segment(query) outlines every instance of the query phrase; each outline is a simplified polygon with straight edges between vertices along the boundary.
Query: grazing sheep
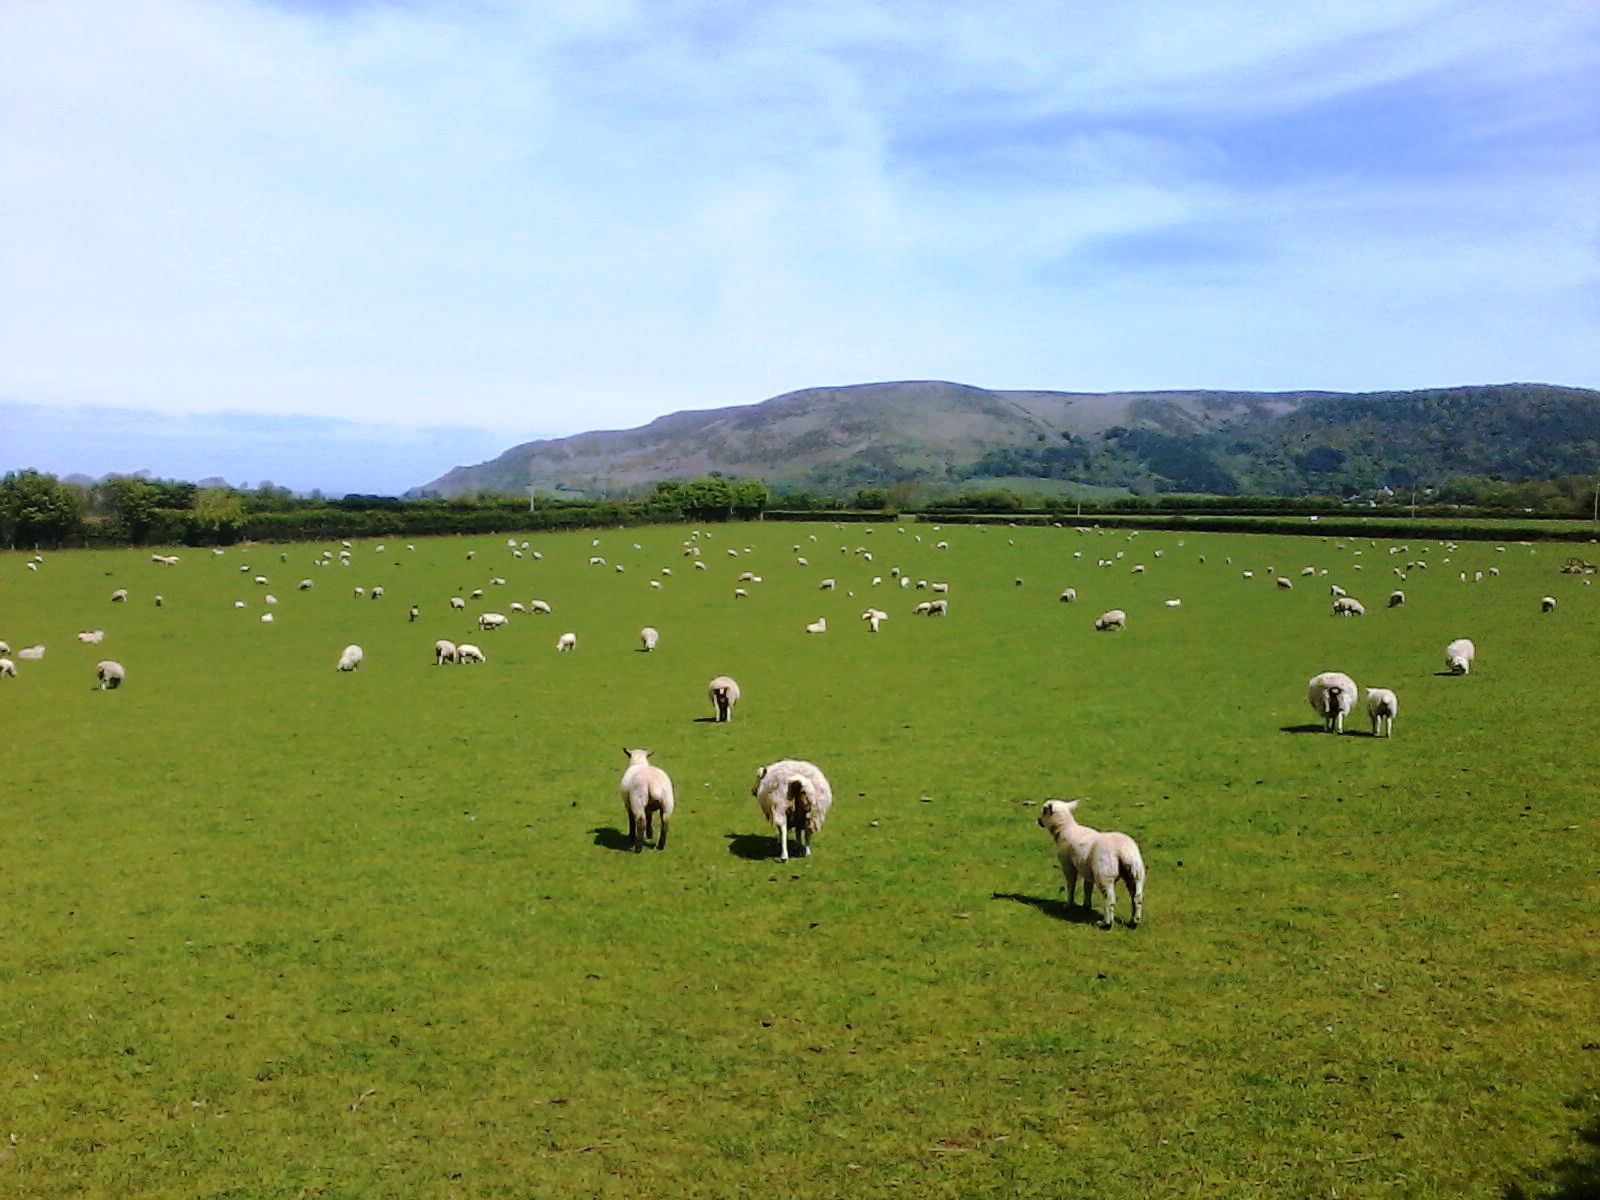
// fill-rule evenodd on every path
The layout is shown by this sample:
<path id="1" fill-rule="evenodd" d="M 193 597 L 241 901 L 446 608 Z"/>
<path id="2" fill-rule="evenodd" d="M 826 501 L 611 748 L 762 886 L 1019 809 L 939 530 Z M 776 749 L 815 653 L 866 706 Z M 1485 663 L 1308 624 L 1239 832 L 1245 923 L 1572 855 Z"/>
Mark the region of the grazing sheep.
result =
<path id="1" fill-rule="evenodd" d="M 509 623 L 509 618 L 503 614 L 491 612 L 485 612 L 480 614 L 477 620 L 477 624 L 480 631 L 488 631 L 505 626 Z"/>
<path id="2" fill-rule="evenodd" d="M 1361 616 L 1365 614 L 1364 605 L 1357 599 L 1347 596 L 1342 596 L 1334 600 L 1332 607 L 1332 614 L 1338 616 Z"/>
<path id="3" fill-rule="evenodd" d="M 735 588 L 733 594 L 735 598 L 748 598 L 749 594 L 747 590 L 743 588 Z"/>
<path id="4" fill-rule="evenodd" d="M 0 655 L 6 655 L 10 654 L 12 649 L 8 643 L 3 640 L 0 640 Z"/>
<path id="5" fill-rule="evenodd" d="M 482 599 L 485 593 L 483 589 L 479 588 L 480 589 L 474 589 L 469 595 L 471 599 Z"/>
<path id="6" fill-rule="evenodd" d="M 816 622 L 807 625 L 805 631 L 809 634 L 821 634 L 827 632 L 827 627 L 825 617 L 819 617 Z"/>
<path id="7" fill-rule="evenodd" d="M 756 797 L 764 815 L 778 832 L 780 861 L 789 861 L 789 831 L 795 831 L 798 854 L 803 857 L 810 856 L 810 837 L 821 829 L 831 804 L 831 788 L 826 778 L 814 764 L 800 760 L 780 760 L 758 769 L 752 795 Z"/>
<path id="8" fill-rule="evenodd" d="M 552 610 L 551 606 L 548 602 L 538 599 L 529 600 L 528 609 L 531 614 L 550 614 Z"/>
<path id="9" fill-rule="evenodd" d="M 1293 584 L 1291 580 L 1285 577 L 1278 576 L 1275 581 L 1278 588 L 1284 590 L 1292 590 Z"/>
<path id="10" fill-rule="evenodd" d="M 639 636 L 643 652 L 651 652 L 656 648 L 659 638 L 658 630 L 653 627 L 647 626 L 640 629 Z"/>
<path id="11" fill-rule="evenodd" d="M 1124 610 L 1114 609 L 1105 612 L 1095 619 L 1094 626 L 1096 631 L 1119 630 L 1125 629 L 1127 616 Z"/>
<path id="12" fill-rule="evenodd" d="M 1475 644 L 1469 639 L 1463 638 L 1452 641 L 1446 648 L 1445 653 L 1446 668 L 1453 674 L 1462 675 L 1469 674 L 1471 666 L 1475 658 Z"/>
<path id="13" fill-rule="evenodd" d="M 1396 695 L 1392 690 L 1383 688 L 1368 688 L 1366 694 L 1366 709 L 1372 724 L 1373 737 L 1392 737 L 1393 720 L 1398 710 L 1398 703 Z"/>
<path id="14" fill-rule="evenodd" d="M 738 582 L 751 582 L 755 580 L 755 574 L 751 571 L 743 571 L 738 577 Z"/>
<path id="15" fill-rule="evenodd" d="M 569 631 L 562 634 L 558 639 L 556 646 L 558 652 L 563 652 L 575 650 L 577 643 L 577 639 L 575 633 Z"/>
<path id="16" fill-rule="evenodd" d="M 1051 799 L 1044 803 L 1037 823 L 1049 832 L 1056 844 L 1058 860 L 1064 876 L 1068 907 L 1072 906 L 1079 878 L 1083 883 L 1083 906 L 1092 913 L 1094 891 L 1102 895 L 1103 917 L 1099 924 L 1102 929 L 1113 928 L 1117 880 L 1121 880 L 1129 894 L 1132 906 L 1130 927 L 1137 927 L 1142 918 L 1145 867 L 1140 850 L 1133 838 L 1121 832 L 1101 832 L 1077 822 L 1074 811 L 1080 801 Z"/>
<path id="17" fill-rule="evenodd" d="M 353 590 L 353 596 L 356 598 L 362 598 L 366 595 L 366 590 L 364 586 L 356 586 Z"/>
<path id="18" fill-rule="evenodd" d="M 385 593 L 385 589 L 380 585 L 372 587 L 370 594 L 370 598 L 374 599 L 381 598 Z"/>
<path id="19" fill-rule="evenodd" d="M 933 601 L 929 604 L 928 615 L 947 615 L 949 610 L 949 604 L 948 600 L 943 598 Z"/>
<path id="20" fill-rule="evenodd" d="M 1391 608 L 1403 606 L 1406 600 L 1405 592 L 1398 589 L 1390 593 L 1387 602 L 1387 607 Z"/>
<path id="21" fill-rule="evenodd" d="M 23 647 L 17 651 L 17 658 L 25 661 L 30 660 L 41 660 L 45 655 L 46 647 L 40 643 L 35 645 Z"/>
<path id="22" fill-rule="evenodd" d="M 738 684 L 730 677 L 722 675 L 712 679 L 708 685 L 707 694 L 713 705 L 716 724 L 730 721 L 733 708 L 739 701 L 741 692 Z"/>
<path id="23" fill-rule="evenodd" d="M 353 671 L 360 666 L 364 658 L 364 653 L 361 647 L 355 644 L 350 644 L 345 647 L 338 660 L 336 670 L 343 672 Z"/>
<path id="24" fill-rule="evenodd" d="M 446 639 L 437 639 L 435 645 L 435 665 L 442 665 L 447 662 L 458 663 L 458 648 L 455 643 Z"/>
<path id="25" fill-rule="evenodd" d="M 1541 612 L 1548 613 L 1555 609 L 1557 602 L 1554 596 L 1545 595 L 1541 600 Z"/>
<path id="26" fill-rule="evenodd" d="M 1329 593 L 1332 598 L 1341 598 L 1346 596 L 1348 592 L 1340 586 L 1335 584 L 1330 586 Z"/>
<path id="27" fill-rule="evenodd" d="M 304 578 L 297 584 L 297 589 L 301 591 L 311 590 L 314 585 L 312 580 L 308 578 Z"/>
<path id="28" fill-rule="evenodd" d="M 15 663 L 9 658 L 0 658 L 0 677 L 10 676 L 15 677 L 17 673 Z"/>
<path id="29" fill-rule="evenodd" d="M 93 631 L 84 631 L 80 632 L 76 635 L 77 639 L 80 643 L 91 644 L 98 644 L 103 641 L 104 635 L 104 630 L 95 630 Z"/>
<path id="30" fill-rule="evenodd" d="M 950 591 L 948 582 L 936 581 L 930 583 L 929 590 L 934 593 L 941 594 L 946 594 Z"/>
<path id="31" fill-rule="evenodd" d="M 619 791 L 629 823 L 629 836 L 635 853 L 642 852 L 646 841 L 653 836 L 652 825 L 658 815 L 660 820 L 659 835 L 656 839 L 656 849 L 664 849 L 667 842 L 668 828 L 674 809 L 673 785 L 665 770 L 648 763 L 649 749 L 625 749 L 629 764 L 619 781 Z"/>
<path id="32" fill-rule="evenodd" d="M 103 660 L 96 664 L 96 677 L 99 683 L 99 690 L 116 690 L 124 682 L 125 671 L 121 664 L 112 660 Z"/>
<path id="33" fill-rule="evenodd" d="M 467 607 L 465 599 L 459 596 L 452 596 L 449 603 L 452 610 L 463 610 Z"/>
<path id="34" fill-rule="evenodd" d="M 1353 680 L 1343 673 L 1330 671 L 1313 676 L 1307 683 L 1307 701 L 1323 718 L 1326 732 L 1342 733 L 1344 718 L 1351 712 L 1360 693 Z"/>
<path id="35" fill-rule="evenodd" d="M 869 608 L 862 614 L 861 619 L 868 622 L 869 632 L 878 633 L 880 622 L 888 619 L 888 613 L 875 608 Z"/>
<path id="36" fill-rule="evenodd" d="M 126 602 L 128 598 L 128 591 L 124 588 L 118 588 L 112 593 L 110 598 L 112 602 Z"/>
<path id="37" fill-rule="evenodd" d="M 463 643 L 457 646 L 457 662 L 462 665 L 474 663 L 486 663 L 486 654 L 475 644 Z"/>
<path id="38" fill-rule="evenodd" d="M 1069 587 L 1062 591 L 1059 598 L 1060 602 L 1065 603 L 1071 603 L 1076 601 L 1077 595 L 1075 588 Z"/>
<path id="39" fill-rule="evenodd" d="M 822 580 L 818 585 L 818 590 L 834 590 L 836 586 L 836 580 L 830 577 Z"/>
<path id="40" fill-rule="evenodd" d="M 259 586 L 269 586 L 269 581 L 267 577 L 263 575 L 257 575 L 252 578 L 254 583 Z"/>
<path id="41" fill-rule="evenodd" d="M 260 617 L 260 621 L 263 623 L 274 623 L 274 617 L 272 613 L 268 612 L 269 613 L 263 613 Z"/>

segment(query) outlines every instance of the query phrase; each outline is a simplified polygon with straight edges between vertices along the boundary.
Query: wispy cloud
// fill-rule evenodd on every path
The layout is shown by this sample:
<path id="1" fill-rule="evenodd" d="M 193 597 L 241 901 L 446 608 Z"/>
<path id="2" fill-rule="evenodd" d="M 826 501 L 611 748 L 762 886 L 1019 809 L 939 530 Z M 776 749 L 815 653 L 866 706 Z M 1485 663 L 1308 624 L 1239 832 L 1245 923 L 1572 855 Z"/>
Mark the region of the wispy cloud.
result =
<path id="1" fill-rule="evenodd" d="M 0 191 L 8 199 L 0 233 L 0 394 L 28 404 L 335 416 L 357 422 L 473 425 L 503 439 L 635 424 L 673 408 L 739 403 L 810 384 L 913 377 L 1071 390 L 1174 385 L 1363 388 L 1524 379 L 1599 385 L 1600 8 L 1572 1 L 1515 7 L 1470 0 L 1101 4 L 723 3 L 158 0 L 150 4 L 18 2 L 9 7 L 0 57 Z"/>

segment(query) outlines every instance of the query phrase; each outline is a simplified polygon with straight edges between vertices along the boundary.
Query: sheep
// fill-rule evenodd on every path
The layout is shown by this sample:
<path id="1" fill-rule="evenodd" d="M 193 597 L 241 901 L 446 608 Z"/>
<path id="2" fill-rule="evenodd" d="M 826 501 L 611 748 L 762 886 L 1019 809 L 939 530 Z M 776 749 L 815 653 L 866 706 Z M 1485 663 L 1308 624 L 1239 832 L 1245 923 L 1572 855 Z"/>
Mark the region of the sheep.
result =
<path id="1" fill-rule="evenodd" d="M 758 768 L 751 794 L 757 799 L 763 814 L 777 831 L 779 843 L 779 861 L 789 861 L 789 834 L 792 829 L 796 836 L 797 853 L 802 857 L 809 857 L 811 838 L 822 826 L 832 803 L 831 787 L 822 772 L 811 762 L 786 759 Z"/>
<path id="2" fill-rule="evenodd" d="M 112 592 L 110 598 L 112 602 L 117 603 L 126 602 L 128 598 L 128 591 L 124 588 L 118 588 Z"/>
<path id="3" fill-rule="evenodd" d="M 447 662 L 455 663 L 459 662 L 458 655 L 458 648 L 455 643 L 446 639 L 438 639 L 435 643 L 435 666 L 442 665 Z"/>
<path id="4" fill-rule="evenodd" d="M 1366 693 L 1366 709 L 1371 722 L 1373 737 L 1392 737 L 1393 720 L 1398 710 L 1398 703 L 1396 695 L 1392 690 L 1384 688 L 1367 688 Z"/>
<path id="5" fill-rule="evenodd" d="M 932 604 L 925 601 L 917 604 L 912 611 L 914 615 L 926 615 L 931 612 Z"/>
<path id="6" fill-rule="evenodd" d="M 1127 616 L 1124 610 L 1114 609 L 1105 612 L 1095 619 L 1094 627 L 1097 631 L 1120 630 L 1125 629 Z"/>
<path id="7" fill-rule="evenodd" d="M 269 586 L 269 581 L 267 577 L 263 575 L 255 575 L 253 579 L 254 584 L 260 586 Z"/>
<path id="8" fill-rule="evenodd" d="M 1037 823 L 1049 832 L 1056 844 L 1058 860 L 1063 873 L 1068 907 L 1072 906 L 1079 878 L 1083 883 L 1083 905 L 1092 915 L 1094 891 L 1102 895 L 1103 917 L 1099 924 L 1102 929 L 1112 929 L 1115 917 L 1116 883 L 1120 879 L 1129 894 L 1132 906 L 1130 928 L 1137 927 L 1142 919 L 1145 866 L 1138 845 L 1129 835 L 1118 832 L 1101 832 L 1077 822 L 1074 810 L 1081 801 L 1052 799 L 1044 802 Z"/>
<path id="9" fill-rule="evenodd" d="M 563 652 L 575 650 L 577 643 L 576 633 L 568 631 L 564 633 L 558 638 L 556 646 L 558 652 Z"/>
<path id="10" fill-rule="evenodd" d="M 336 669 L 341 672 L 348 672 L 353 671 L 360 666 L 364 658 L 364 653 L 361 647 L 355 643 L 346 646 L 341 653 L 337 662 Z"/>
<path id="11" fill-rule="evenodd" d="M 949 610 L 949 602 L 945 599 L 939 599 L 931 602 L 929 606 L 928 615 L 947 615 Z"/>
<path id="12" fill-rule="evenodd" d="M 125 670 L 121 664 L 113 660 L 102 660 L 96 664 L 96 675 L 100 691 L 114 690 L 121 686 L 125 678 Z"/>
<path id="13" fill-rule="evenodd" d="M 732 709 L 740 701 L 740 686 L 730 677 L 721 675 L 712 679 L 708 685 L 707 694 L 713 705 L 715 723 L 725 723 L 731 720 Z"/>
<path id="14" fill-rule="evenodd" d="M 80 632 L 76 635 L 77 639 L 80 643 L 91 644 L 98 644 L 103 641 L 104 635 L 104 630 L 95 630 L 93 631 L 84 631 Z"/>
<path id="15" fill-rule="evenodd" d="M 1357 599 L 1347 596 L 1342 596 L 1333 601 L 1332 614 L 1338 616 L 1361 616 L 1365 614 L 1364 605 Z"/>
<path id="16" fill-rule="evenodd" d="M 1397 589 L 1388 595 L 1387 604 L 1388 608 L 1403 606 L 1406 600 L 1406 596 L 1403 590 Z"/>
<path id="17" fill-rule="evenodd" d="M 664 770 L 649 763 L 650 749 L 623 749 L 629 763 L 619 782 L 619 791 L 629 823 L 629 836 L 635 854 L 642 852 L 646 841 L 652 837 L 652 824 L 659 814 L 659 834 L 656 838 L 656 849 L 664 849 L 667 843 L 668 829 L 674 809 L 673 785 L 670 778 Z"/>
<path id="18" fill-rule="evenodd" d="M 522 614 L 526 615 L 527 610 L 521 602 L 517 601 L 512 601 L 509 607 L 512 614 Z"/>
<path id="19" fill-rule="evenodd" d="M 658 630 L 653 627 L 647 626 L 640 629 L 639 636 L 643 652 L 651 652 L 656 648 L 659 638 Z"/>
<path id="20" fill-rule="evenodd" d="M 1315 576 L 1315 567 L 1308 565 L 1303 567 L 1299 573 L 1303 577 Z"/>
<path id="21" fill-rule="evenodd" d="M 9 658 L 0 657 L 0 677 L 10 676 L 15 678 L 17 674 L 15 663 Z"/>
<path id="22" fill-rule="evenodd" d="M 260 621 L 263 623 L 274 623 L 274 615 L 270 612 L 261 614 Z"/>
<path id="23" fill-rule="evenodd" d="M 806 625 L 806 632 L 809 634 L 821 634 L 827 632 L 827 627 L 825 617 L 819 617 L 816 622 Z"/>
<path id="24" fill-rule="evenodd" d="M 1165 607 L 1172 608 L 1176 608 L 1181 607 L 1182 603 L 1181 598 L 1170 598 L 1163 601 Z"/>
<path id="25" fill-rule="evenodd" d="M 314 585 L 312 580 L 308 578 L 303 578 L 297 585 L 297 590 L 304 591 L 311 590 Z"/>
<path id="26" fill-rule="evenodd" d="M 1332 598 L 1341 598 L 1346 596 L 1348 592 L 1340 586 L 1336 584 L 1330 586 L 1329 593 Z"/>
<path id="27" fill-rule="evenodd" d="M 602 566 L 606 565 L 606 561 L 604 557 L 600 556 L 591 556 L 588 561 L 588 566 Z"/>
<path id="28" fill-rule="evenodd" d="M 1253 571 L 1246 570 L 1242 572 L 1242 579 L 1249 580 L 1253 579 L 1254 575 Z"/>
<path id="29" fill-rule="evenodd" d="M 1277 587 L 1282 590 L 1292 590 L 1293 584 L 1291 580 L 1285 577 L 1278 576 L 1275 581 Z"/>
<path id="30" fill-rule="evenodd" d="M 413 604 L 409 607 L 408 614 L 408 622 L 414 622 L 420 617 L 420 610 L 418 605 Z"/>
<path id="31" fill-rule="evenodd" d="M 1071 603 L 1076 601 L 1077 595 L 1075 588 L 1070 587 L 1063 590 L 1059 597 L 1060 602 L 1065 603 Z"/>
<path id="32" fill-rule="evenodd" d="M 818 590 L 834 590 L 836 586 L 835 578 L 826 578 L 819 582 L 818 586 Z"/>
<path id="33" fill-rule="evenodd" d="M 950 591 L 948 582 L 936 581 L 930 583 L 929 588 L 930 591 L 937 594 L 946 594 Z"/>
<path id="34" fill-rule="evenodd" d="M 277 597 L 273 593 L 268 593 L 263 598 L 263 602 L 267 605 L 272 606 L 278 603 Z"/>
<path id="35" fill-rule="evenodd" d="M 383 597 L 385 593 L 383 586 L 379 585 L 372 588 L 370 594 L 370 599 L 377 599 Z"/>
<path id="36" fill-rule="evenodd" d="M 1339 672 L 1329 671 L 1313 676 L 1307 683 L 1307 701 L 1323 718 L 1325 731 L 1342 734 L 1344 718 L 1352 711 L 1359 692 L 1354 682 L 1349 676 Z"/>
<path id="37" fill-rule="evenodd" d="M 1462 638 L 1449 643 L 1445 651 L 1446 668 L 1451 674 L 1464 675 L 1469 674 L 1472 663 L 1475 658 L 1475 645 L 1470 639 Z"/>
<path id="38" fill-rule="evenodd" d="M 17 658 L 25 661 L 34 660 L 41 660 L 45 655 L 46 647 L 40 643 L 35 645 L 23 647 L 17 651 Z"/>
<path id="39" fill-rule="evenodd" d="M 802 557 L 797 557 L 796 564 L 803 567 L 809 566 L 808 558 Z"/>
<path id="40" fill-rule="evenodd" d="M 532 614 L 551 614 L 552 608 L 548 602 L 538 599 L 531 599 L 528 604 L 528 611 Z"/>
<path id="41" fill-rule="evenodd" d="M 480 588 L 479 589 L 475 589 L 469 594 L 471 599 L 482 599 L 484 595 L 484 590 Z"/>
<path id="42" fill-rule="evenodd" d="M 733 594 L 736 599 L 748 598 L 749 594 L 747 590 L 743 588 L 735 588 Z"/>
<path id="43" fill-rule="evenodd" d="M 486 663 L 486 655 L 476 644 L 463 643 L 457 646 L 457 663 L 464 665 L 474 663 Z"/>
<path id="44" fill-rule="evenodd" d="M 750 571 L 743 571 L 738 577 L 738 582 L 752 582 L 755 578 L 754 572 Z"/>
<path id="45" fill-rule="evenodd" d="M 353 598 L 363 598 L 366 594 L 366 590 L 364 586 L 358 586 L 353 587 Z"/>
<path id="46" fill-rule="evenodd" d="M 509 623 L 509 618 L 503 614 L 491 612 L 485 612 L 480 614 L 477 620 L 477 625 L 480 631 L 488 631 L 502 627 Z"/>
<path id="47" fill-rule="evenodd" d="M 1541 612 L 1548 613 L 1555 609 L 1557 602 L 1554 596 L 1547 595 L 1542 597 L 1541 602 Z"/>

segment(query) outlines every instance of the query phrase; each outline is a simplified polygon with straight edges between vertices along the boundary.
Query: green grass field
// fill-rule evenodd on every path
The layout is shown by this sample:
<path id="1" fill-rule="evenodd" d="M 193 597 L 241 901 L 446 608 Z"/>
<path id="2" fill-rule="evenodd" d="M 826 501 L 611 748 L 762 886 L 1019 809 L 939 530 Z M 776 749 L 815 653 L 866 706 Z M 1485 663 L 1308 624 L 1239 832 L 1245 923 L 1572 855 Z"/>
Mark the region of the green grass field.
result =
<path id="1" fill-rule="evenodd" d="M 1600 821 L 1596 815 L 1600 591 L 1555 568 L 1586 547 L 1364 542 L 1223 535 L 769 523 L 710 527 L 700 572 L 681 554 L 687 526 L 533 537 L 543 560 L 512 557 L 503 537 L 354 545 L 351 567 L 313 567 L 325 545 L 189 550 L 169 569 L 134 551 L 0 555 L 0 639 L 48 649 L 0 684 L 6 747 L 0 844 L 0 1195 L 20 1197 L 643 1197 L 824 1196 L 1593 1197 L 1600 1186 Z M 1061 875 L 1036 813 L 1047 796 L 1082 796 L 1081 820 L 1136 836 L 1150 868 L 1143 926 L 1103 931 L 1061 903 Z M 793 755 L 827 771 L 836 801 L 812 858 L 781 864 L 749 791 L 756 766 Z M 675 781 L 679 805 L 668 850 L 629 854 L 616 787 L 628 745 L 646 745 Z M 1394 739 L 1325 735 L 1303 696 L 1308 676 L 1330 668 L 1400 694 Z M 891 586 L 890 567 L 951 585 L 947 619 L 912 616 L 921 594 Z M 731 725 L 710 724 L 704 686 L 725 672 L 745 691 Z M 478 635 L 472 618 L 537 596 L 556 610 Z M 486 665 L 435 668 L 436 637 L 483 645 Z M 1471 676 L 1441 677 L 1444 643 L 1464 635 L 1479 645 Z M 92 664 L 109 656 L 127 667 L 121 691 L 96 690 Z M 1363 619 L 1330 616 L 1330 582 L 1367 603 Z M 1095 634 L 1095 614 L 1125 608 L 1126 632 Z M 346 642 L 366 649 L 358 672 L 333 669 Z M 876 636 L 857 618 L 869 602 L 892 614 Z M 453 613 L 446 599 L 480 586 L 487 597 Z M 637 649 L 643 624 L 662 631 L 653 655 Z M 765 579 L 732 599 L 740 570 Z M 1393 566 L 1428 559 L 1400 585 Z"/>

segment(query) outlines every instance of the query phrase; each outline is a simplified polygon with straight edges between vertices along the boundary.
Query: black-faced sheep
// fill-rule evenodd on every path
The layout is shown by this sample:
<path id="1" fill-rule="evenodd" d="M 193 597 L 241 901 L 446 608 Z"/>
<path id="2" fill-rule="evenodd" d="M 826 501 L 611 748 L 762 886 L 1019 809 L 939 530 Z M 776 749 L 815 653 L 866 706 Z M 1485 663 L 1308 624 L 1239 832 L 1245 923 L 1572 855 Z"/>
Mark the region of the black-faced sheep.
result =
<path id="1" fill-rule="evenodd" d="M 1325 731 L 1342 733 L 1344 718 L 1352 711 L 1359 692 L 1353 680 L 1343 673 L 1330 671 L 1313 676 L 1307 683 L 1307 701 L 1323 718 Z"/>
<path id="2" fill-rule="evenodd" d="M 731 677 L 720 675 L 711 680 L 708 686 L 707 693 L 712 703 L 716 722 L 723 723 L 730 721 L 733 708 L 740 701 L 740 687 Z"/>

